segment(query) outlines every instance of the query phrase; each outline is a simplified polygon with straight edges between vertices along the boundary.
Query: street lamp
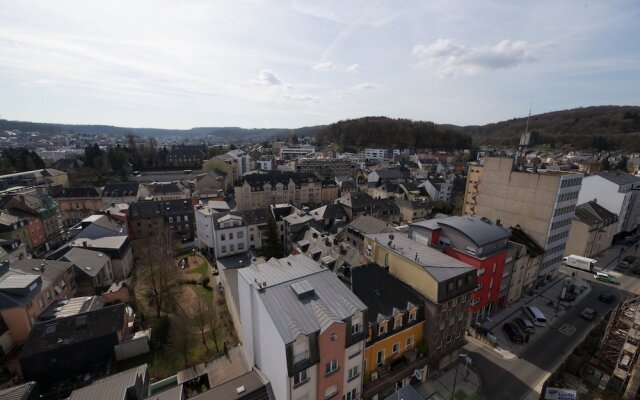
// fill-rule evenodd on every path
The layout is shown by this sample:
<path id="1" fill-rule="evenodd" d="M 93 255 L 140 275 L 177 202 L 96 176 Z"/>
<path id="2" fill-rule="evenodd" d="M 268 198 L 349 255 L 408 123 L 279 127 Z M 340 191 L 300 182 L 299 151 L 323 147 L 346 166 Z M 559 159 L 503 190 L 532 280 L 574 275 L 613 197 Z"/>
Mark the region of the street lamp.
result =
<path id="1" fill-rule="evenodd" d="M 459 358 L 465 357 L 465 378 L 468 371 L 468 366 L 471 362 L 471 358 L 466 354 L 459 354 L 457 359 L 456 362 L 456 366 L 453 385 L 451 396 L 451 400 L 455 399 L 454 398 L 456 384 L 458 371 L 459 362 Z"/>

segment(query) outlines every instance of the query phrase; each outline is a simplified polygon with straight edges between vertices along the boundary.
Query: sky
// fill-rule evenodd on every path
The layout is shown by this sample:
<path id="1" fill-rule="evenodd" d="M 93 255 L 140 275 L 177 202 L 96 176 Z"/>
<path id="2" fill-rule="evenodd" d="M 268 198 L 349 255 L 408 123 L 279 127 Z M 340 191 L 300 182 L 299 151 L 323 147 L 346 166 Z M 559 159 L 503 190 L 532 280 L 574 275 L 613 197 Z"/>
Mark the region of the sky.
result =
<path id="1" fill-rule="evenodd" d="M 114 125 L 130 127 L 185 128 L 208 126 L 238 126 L 248 128 L 297 128 L 371 115 L 465 125 L 489 123 L 533 114 L 592 105 L 640 105 L 640 1 L 502 1 L 304 0 L 282 1 L 239 0 L 67 1 L 0 0 L 0 118 L 24 121 Z"/>

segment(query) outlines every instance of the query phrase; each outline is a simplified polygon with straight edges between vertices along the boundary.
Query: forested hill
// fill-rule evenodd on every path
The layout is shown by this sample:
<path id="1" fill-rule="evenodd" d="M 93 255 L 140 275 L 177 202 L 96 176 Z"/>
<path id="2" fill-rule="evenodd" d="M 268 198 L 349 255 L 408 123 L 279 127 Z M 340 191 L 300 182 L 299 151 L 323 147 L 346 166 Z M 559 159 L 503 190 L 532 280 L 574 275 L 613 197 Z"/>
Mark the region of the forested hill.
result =
<path id="1" fill-rule="evenodd" d="M 405 119 L 393 119 L 385 117 L 366 117 L 362 118 L 341 121 L 329 125 L 318 133 L 317 138 L 324 143 L 335 143 L 343 147 L 372 147 L 395 148 L 410 148 L 414 147 L 450 150 L 468 148 L 472 147 L 471 137 L 458 129 L 448 126 L 438 125 L 432 122 L 416 121 Z"/>
<path id="2" fill-rule="evenodd" d="M 19 130 L 23 132 L 34 132 L 55 134 L 66 133 L 123 136 L 130 134 L 142 136 L 167 137 L 208 137 L 221 140 L 265 140 L 288 135 L 292 132 L 301 137 L 313 135 L 325 126 L 316 126 L 293 129 L 279 128 L 249 129 L 234 127 L 202 127 L 187 129 L 128 128 L 105 125 L 79 125 L 48 123 L 38 123 L 22 121 L 0 120 L 0 131 L 6 131 Z"/>
<path id="3" fill-rule="evenodd" d="M 632 151 L 640 151 L 640 106 L 594 106 L 553 112 L 531 116 L 529 123 L 529 130 L 533 135 L 534 144 L 547 143 L 556 146 L 571 144 L 576 148 L 585 149 L 607 150 L 624 149 Z M 524 117 L 480 126 L 471 126 L 461 127 L 462 131 L 472 135 L 475 144 L 517 144 L 521 134 L 525 132 L 527 118 Z"/>

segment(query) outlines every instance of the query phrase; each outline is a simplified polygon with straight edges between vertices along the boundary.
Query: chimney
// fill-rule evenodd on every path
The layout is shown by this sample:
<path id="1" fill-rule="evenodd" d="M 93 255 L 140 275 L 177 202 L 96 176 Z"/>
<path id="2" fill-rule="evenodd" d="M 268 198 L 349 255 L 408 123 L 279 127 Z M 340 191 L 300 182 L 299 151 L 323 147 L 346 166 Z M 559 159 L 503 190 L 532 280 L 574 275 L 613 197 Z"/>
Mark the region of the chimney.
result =
<path id="1" fill-rule="evenodd" d="M 501 220 L 499 217 L 496 221 L 496 225 L 498 226 L 502 226 L 501 224 Z"/>
<path id="2" fill-rule="evenodd" d="M 40 266 L 40 272 L 43 274 L 45 271 L 45 263 L 42 263 Z"/>

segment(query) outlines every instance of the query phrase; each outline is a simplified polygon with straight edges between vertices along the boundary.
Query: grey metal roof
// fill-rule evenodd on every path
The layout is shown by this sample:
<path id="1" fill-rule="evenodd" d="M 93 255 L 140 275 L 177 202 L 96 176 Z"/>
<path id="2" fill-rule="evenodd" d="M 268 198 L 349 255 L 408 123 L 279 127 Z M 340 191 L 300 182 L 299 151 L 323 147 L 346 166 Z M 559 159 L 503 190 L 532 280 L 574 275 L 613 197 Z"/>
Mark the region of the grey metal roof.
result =
<path id="1" fill-rule="evenodd" d="M 94 277 L 109 263 L 110 259 L 107 255 L 99 251 L 95 251 L 77 247 L 73 247 L 61 258 L 67 261 L 71 262 L 77 266 L 84 274 Z"/>
<path id="2" fill-rule="evenodd" d="M 379 245 L 389 249 L 409 260 L 423 267 L 423 269 L 437 281 L 442 282 L 464 274 L 474 270 L 474 268 L 458 260 L 424 244 L 415 241 L 402 234 L 398 233 L 394 234 L 391 247 L 389 244 L 390 239 L 389 234 L 385 233 L 379 234 L 368 234 L 366 236 L 374 240 Z"/>
<path id="3" fill-rule="evenodd" d="M 366 216 L 361 216 L 352 221 L 347 227 L 360 232 L 364 234 L 377 233 L 390 232 L 394 230 L 389 223 L 373 217 L 365 215 Z"/>
<path id="4" fill-rule="evenodd" d="M 244 269 L 239 272 L 244 280 L 257 290 L 258 294 L 278 331 L 284 343 L 292 343 L 299 334 L 307 335 L 323 331 L 333 323 L 340 323 L 357 311 L 366 311 L 367 306 L 342 284 L 334 273 L 330 270 L 321 268 L 316 262 L 303 255 L 296 255 L 280 259 L 272 259 L 267 262 Z M 302 281 L 306 281 L 304 293 L 298 295 L 291 285 Z M 267 282 L 265 286 L 259 289 L 257 283 Z"/>
<path id="5" fill-rule="evenodd" d="M 210 390 L 191 398 L 194 400 L 255 400 L 266 400 L 270 398 L 266 387 L 267 383 L 262 381 L 255 371 L 251 371 L 223 384 L 214 387 Z"/>
<path id="6" fill-rule="evenodd" d="M 27 400 L 31 398 L 33 392 L 37 385 L 36 381 L 32 381 L 23 384 L 7 388 L 0 391 L 0 399 L 5 400 Z"/>
<path id="7" fill-rule="evenodd" d="M 450 227 L 457 230 L 467 236 L 475 243 L 480 246 L 500 240 L 509 238 L 510 234 L 510 231 L 498 225 L 491 223 L 490 220 L 476 216 L 455 216 L 449 218 L 441 219 L 437 221 L 438 224 Z"/>
<path id="8" fill-rule="evenodd" d="M 145 400 L 181 400 L 186 397 L 184 397 L 183 388 L 183 384 L 175 387 L 168 389 L 145 398 Z"/>
<path id="9" fill-rule="evenodd" d="M 12 274 L 0 281 L 0 290 L 7 289 L 22 289 L 26 288 L 36 281 L 39 277 L 38 275 L 26 274 L 28 275 Z"/>
<path id="10" fill-rule="evenodd" d="M 626 172 L 618 170 L 610 171 L 598 172 L 597 175 L 602 177 L 618 185 L 625 185 L 633 183 L 637 183 L 640 179 L 640 178 L 629 174 Z"/>
<path id="11" fill-rule="evenodd" d="M 85 241 L 87 243 L 87 247 L 115 249 L 119 249 L 125 244 L 127 240 L 127 236 L 111 236 L 107 237 L 103 237 L 94 239 L 86 238 L 78 239 L 70 242 L 70 246 L 83 247 Z"/>
<path id="12" fill-rule="evenodd" d="M 127 398 L 126 393 L 127 389 L 134 387 L 137 380 L 144 381 L 147 373 L 147 364 L 142 365 L 122 372 L 93 382 L 88 386 L 73 391 L 69 400 L 108 400 L 123 399 Z"/>

